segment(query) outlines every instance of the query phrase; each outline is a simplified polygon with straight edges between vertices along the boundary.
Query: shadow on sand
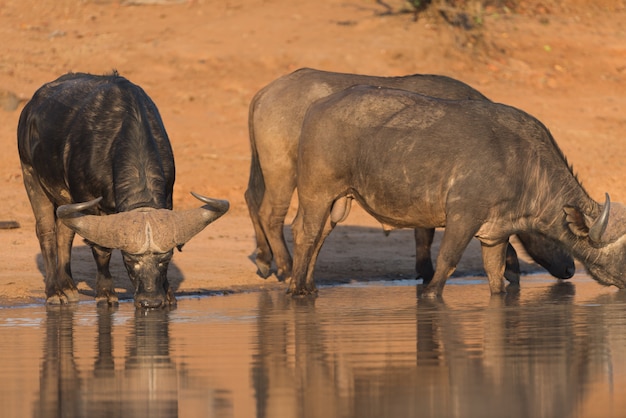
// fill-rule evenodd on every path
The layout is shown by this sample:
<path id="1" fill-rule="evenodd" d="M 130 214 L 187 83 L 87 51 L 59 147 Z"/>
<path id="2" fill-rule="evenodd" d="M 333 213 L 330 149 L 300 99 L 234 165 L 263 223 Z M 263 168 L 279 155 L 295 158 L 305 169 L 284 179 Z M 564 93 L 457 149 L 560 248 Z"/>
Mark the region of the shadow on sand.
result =
<path id="1" fill-rule="evenodd" d="M 381 228 L 349 225 L 337 225 L 325 241 L 316 264 L 315 276 L 318 283 L 328 282 L 339 283 L 354 281 L 412 279 L 416 278 L 415 267 L 415 243 L 412 229 L 393 230 L 387 237 Z M 482 263 L 480 242 L 474 238 L 466 249 L 453 277 L 480 276 L 485 275 Z M 522 274 L 528 274 L 545 272 L 545 269 L 536 263 L 529 257 L 517 238 L 513 237 L 511 241 L 518 254 Z M 433 263 L 436 264 L 436 257 L 444 230 L 437 230 L 432 248 Z M 291 228 L 286 225 L 284 233 L 288 246 L 293 255 L 293 240 Z M 254 254 L 249 258 L 254 262 Z"/>

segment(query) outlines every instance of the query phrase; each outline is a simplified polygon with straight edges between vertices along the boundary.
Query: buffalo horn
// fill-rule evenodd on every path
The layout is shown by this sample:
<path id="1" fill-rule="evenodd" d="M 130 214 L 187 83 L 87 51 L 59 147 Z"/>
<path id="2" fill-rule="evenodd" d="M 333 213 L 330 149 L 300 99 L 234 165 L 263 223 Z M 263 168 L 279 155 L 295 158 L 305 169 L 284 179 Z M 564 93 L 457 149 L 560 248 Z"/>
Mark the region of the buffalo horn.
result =
<path id="1" fill-rule="evenodd" d="M 193 196 L 205 203 L 202 207 L 183 211 L 172 212 L 175 221 L 171 226 L 173 234 L 164 233 L 154 240 L 158 246 L 170 249 L 176 247 L 180 247 L 201 231 L 211 223 L 226 213 L 229 208 L 229 202 L 225 200 L 213 199 L 191 192 Z"/>
<path id="2" fill-rule="evenodd" d="M 607 227 L 609 218 L 610 206 L 610 201 L 609 194 L 605 192 L 605 203 L 602 212 L 598 218 L 594 222 L 591 227 L 589 231 L 589 236 L 592 241 L 597 244 L 601 243 L 602 237 Z"/>
<path id="3" fill-rule="evenodd" d="M 78 214 L 81 213 L 80 212 L 95 206 L 102 200 L 102 196 L 91 201 L 64 205 L 57 208 L 57 217 L 64 219 L 69 218 L 75 216 L 82 216 Z"/>
<path id="4" fill-rule="evenodd" d="M 103 216 L 85 215 L 78 211 L 94 206 L 96 201 L 60 206 L 57 210 L 57 215 L 66 225 L 89 241 L 106 248 L 116 248 L 131 254 L 140 254 L 148 252 L 163 253 L 182 245 L 212 222 L 224 214 L 229 209 L 229 202 L 222 200 L 212 199 L 193 193 L 194 196 L 207 204 L 199 208 L 182 211 L 174 211 L 166 209 L 140 208 L 132 211 Z"/>

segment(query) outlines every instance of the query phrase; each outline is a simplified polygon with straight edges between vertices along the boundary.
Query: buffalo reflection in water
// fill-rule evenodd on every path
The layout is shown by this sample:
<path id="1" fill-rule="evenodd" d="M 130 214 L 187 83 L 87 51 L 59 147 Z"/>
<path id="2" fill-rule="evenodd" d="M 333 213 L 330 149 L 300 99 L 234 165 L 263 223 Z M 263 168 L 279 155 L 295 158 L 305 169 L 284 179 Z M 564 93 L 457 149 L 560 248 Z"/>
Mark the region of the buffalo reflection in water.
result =
<path id="1" fill-rule="evenodd" d="M 334 288 L 322 299 L 294 299 L 281 292 L 257 293 L 257 311 L 244 309 L 242 316 L 211 310 L 210 320 L 193 322 L 194 332 L 215 336 L 216 348 L 177 345 L 181 352 L 172 357 L 170 338 L 172 324 L 170 311 L 136 311 L 122 327 L 125 350 L 122 356 L 115 356 L 114 345 L 116 310 L 106 308 L 98 309 L 96 351 L 93 361 L 76 354 L 74 329 L 78 320 L 77 307 L 47 307 L 44 348 L 40 371 L 39 397 L 34 408 L 36 417 L 144 417 L 176 417 L 192 410 L 202 416 L 233 417 L 239 411 L 256 409 L 256 417 L 403 417 L 537 417 L 574 416 L 591 399 L 613 391 L 613 363 L 617 378 L 623 381 L 624 337 L 626 330 L 626 294 L 619 292 L 604 295 L 586 304 L 574 303 L 575 284 L 561 283 L 521 296 L 517 294 L 490 298 L 487 304 L 446 300 L 450 303 L 417 299 L 404 285 L 389 293 L 383 287 Z M 217 379 L 214 370 L 241 365 L 249 365 L 249 378 L 234 382 Z M 250 344 L 249 348 L 238 351 L 231 340 L 221 339 L 217 325 L 243 331 L 236 344 Z M 235 405 L 234 400 L 257 405 Z M 201 354 L 192 358 L 190 348 Z"/>
<path id="2" fill-rule="evenodd" d="M 91 375 L 80 373 L 76 364 L 74 348 L 74 322 L 75 306 L 47 306 L 45 348 L 41 369 L 39 401 L 34 409 L 36 417 L 138 417 L 178 417 L 178 379 L 177 367 L 170 359 L 168 310 L 136 311 L 133 326 L 128 337 L 126 357 L 123 370 L 116 370 L 113 352 L 112 327 L 115 308 L 103 307 L 98 308 L 98 325 L 97 354 Z"/>
<path id="3" fill-rule="evenodd" d="M 520 301 L 519 292 L 491 299 L 486 309 L 460 309 L 440 301 L 417 300 L 413 306 L 394 307 L 394 301 L 374 309 L 352 305 L 347 313 L 328 310 L 330 304 L 314 299 L 301 300 L 278 294 L 265 293 L 259 297 L 257 354 L 254 359 L 252 375 L 257 405 L 257 417 L 379 417 L 383 416 L 456 417 L 540 417 L 573 416 L 583 403 L 593 383 L 605 384 L 612 390 L 613 353 L 606 318 L 624 316 L 626 296 L 621 292 L 603 296 L 590 305 L 572 304 L 575 286 L 569 283 L 557 283 L 536 299 Z M 385 310 L 400 309 L 403 316 L 396 324 L 386 323 Z M 400 343 L 384 337 L 391 329 L 399 326 L 406 334 Z M 611 327 L 611 332 L 622 336 L 626 329 Z"/>

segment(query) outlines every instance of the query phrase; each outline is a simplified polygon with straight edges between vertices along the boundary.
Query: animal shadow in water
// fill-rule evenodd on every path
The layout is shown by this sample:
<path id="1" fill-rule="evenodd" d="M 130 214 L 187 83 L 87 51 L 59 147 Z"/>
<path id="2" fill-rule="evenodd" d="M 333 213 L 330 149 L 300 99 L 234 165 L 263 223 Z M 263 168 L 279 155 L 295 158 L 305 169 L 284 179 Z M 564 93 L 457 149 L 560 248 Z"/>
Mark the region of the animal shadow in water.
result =
<path id="1" fill-rule="evenodd" d="M 337 283 L 356 281 L 415 279 L 415 242 L 413 229 L 404 229 L 394 230 L 386 237 L 381 227 L 374 227 L 347 225 L 337 225 L 324 242 L 317 261 L 314 275 L 318 283 L 328 282 Z M 453 277 L 476 276 L 485 276 L 482 262 L 480 241 L 473 239 L 465 250 Z M 518 254 L 522 274 L 546 271 L 529 257 L 517 239 L 513 237 L 512 242 Z M 436 230 L 431 252 L 434 265 L 436 258 L 443 233 L 443 229 Z M 284 227 L 284 234 L 288 246 L 293 255 L 293 239 L 291 227 Z"/>
<path id="2" fill-rule="evenodd" d="M 90 247 L 86 245 L 81 245 L 76 242 L 72 249 L 71 269 L 73 278 L 79 290 L 79 293 L 90 297 L 95 297 L 96 264 L 93 258 L 92 252 Z M 113 276 L 116 292 L 120 300 L 128 300 L 133 298 L 134 294 L 134 288 L 128 276 L 121 254 L 120 250 L 114 250 L 111 257 L 110 268 L 111 275 Z M 174 250 L 174 255 L 168 269 L 168 280 L 172 290 L 176 293 L 184 279 L 182 271 L 176 266 L 175 262 L 177 250 Z M 45 278 L 45 268 L 42 254 L 38 253 L 36 257 L 36 263 L 41 273 Z"/>

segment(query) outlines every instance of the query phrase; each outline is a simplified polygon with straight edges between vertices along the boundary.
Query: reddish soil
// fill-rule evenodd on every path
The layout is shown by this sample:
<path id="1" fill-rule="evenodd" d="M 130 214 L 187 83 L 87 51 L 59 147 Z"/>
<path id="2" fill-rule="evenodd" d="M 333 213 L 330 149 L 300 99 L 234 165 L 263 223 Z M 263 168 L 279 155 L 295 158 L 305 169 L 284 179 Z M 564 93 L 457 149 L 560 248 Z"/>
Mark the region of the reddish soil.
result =
<path id="1" fill-rule="evenodd" d="M 275 278 L 259 279 L 252 259 L 254 236 L 244 199 L 249 167 L 249 146 L 247 136 L 247 106 L 254 93 L 275 78 L 301 67 L 388 76 L 415 73 L 437 73 L 452 76 L 473 85 L 493 100 L 520 107 L 548 125 L 590 194 L 600 201 L 607 190 L 614 201 L 626 201 L 626 145 L 626 9 L 624 0 L 572 1 L 518 1 L 515 10 L 483 9 L 479 14 L 484 26 L 471 32 L 450 26 L 432 12 L 414 22 L 410 14 L 380 15 L 386 10 L 373 0 L 326 0 L 298 2 L 284 0 L 158 1 L 58 0 L 50 3 L 32 0 L 6 0 L 0 4 L 0 179 L 0 221 L 16 220 L 22 227 L 1 230 L 0 305 L 44 301 L 41 255 L 34 231 L 34 220 L 22 183 L 15 133 L 21 108 L 39 86 L 69 71 L 80 71 L 101 74 L 116 70 L 145 89 L 159 107 L 173 145 L 177 166 L 175 208 L 190 208 L 198 204 L 189 191 L 231 200 L 231 211 L 187 244 L 182 253 L 175 255 L 170 275 L 178 294 L 282 286 Z M 319 280 L 355 280 L 382 277 L 411 277 L 413 267 L 411 231 L 397 231 L 385 238 L 379 225 L 357 209 L 332 235 L 323 249 L 317 271 Z M 77 238 L 73 258 L 73 274 L 86 301 L 93 296 L 95 267 L 88 249 Z M 481 267 L 476 245 L 471 246 L 459 268 L 460 274 L 480 273 Z M 131 296 L 130 284 L 117 256 L 114 271 L 121 296 Z M 403 6 L 400 0 L 388 2 L 396 12 Z M 530 262 L 523 265 L 525 272 L 538 269 Z"/>

